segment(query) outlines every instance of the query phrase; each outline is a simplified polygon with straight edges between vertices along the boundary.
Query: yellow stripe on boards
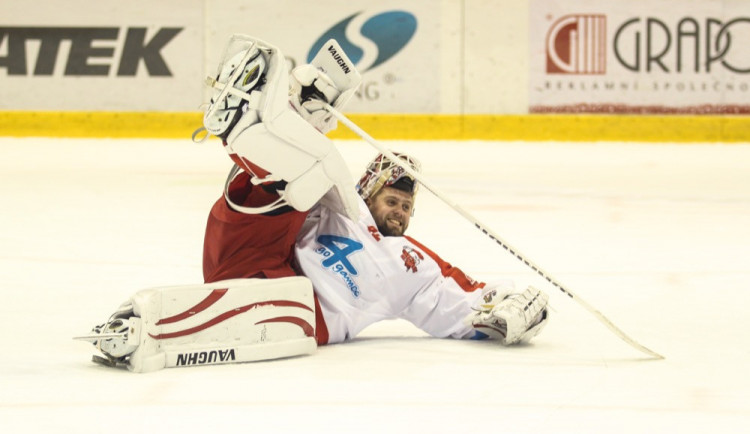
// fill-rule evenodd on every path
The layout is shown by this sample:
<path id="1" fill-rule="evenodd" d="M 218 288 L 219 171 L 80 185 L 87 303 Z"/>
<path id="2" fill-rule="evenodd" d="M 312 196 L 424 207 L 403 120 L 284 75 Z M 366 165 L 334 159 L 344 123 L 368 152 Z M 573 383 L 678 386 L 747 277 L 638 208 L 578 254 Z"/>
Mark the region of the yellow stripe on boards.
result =
<path id="1" fill-rule="evenodd" d="M 643 116 L 613 115 L 409 115 L 373 115 L 351 114 L 349 118 L 376 139 L 453 140 L 588 141 L 703 142 L 750 142 L 750 116 Z M 346 128 L 340 128 L 328 135 L 333 138 L 350 139 L 358 137 Z"/>
<path id="2" fill-rule="evenodd" d="M 750 142 L 750 116 L 710 115 L 703 116 L 683 115 L 654 116 L 634 115 L 565 114 L 497 115 L 387 114 L 348 114 L 351 120 L 377 140 L 458 140 L 585 141 L 706 142 Z M 202 125 L 202 114 L 197 112 L 62 112 L 0 111 L 0 136 L 38 137 L 143 138 L 189 138 L 193 132 Z M 342 126 L 328 135 L 335 139 L 358 139 L 354 133 Z"/>
<path id="3" fill-rule="evenodd" d="M 38 112 L 0 112 L 0 136 L 74 137 L 101 138 L 190 138 L 193 131 L 202 126 L 202 114 L 192 112 Z"/>

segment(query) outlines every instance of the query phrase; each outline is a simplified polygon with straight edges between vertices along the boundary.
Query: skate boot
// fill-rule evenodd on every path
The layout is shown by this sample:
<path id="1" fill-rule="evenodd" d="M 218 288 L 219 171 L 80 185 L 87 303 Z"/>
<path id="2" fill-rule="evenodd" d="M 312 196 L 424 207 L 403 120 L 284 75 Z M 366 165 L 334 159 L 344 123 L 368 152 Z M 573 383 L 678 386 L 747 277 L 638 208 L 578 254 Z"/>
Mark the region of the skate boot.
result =
<path id="1" fill-rule="evenodd" d="M 97 363 L 113 367 L 119 364 L 126 364 L 129 355 L 133 353 L 137 348 L 140 328 L 140 318 L 136 317 L 133 312 L 132 304 L 129 302 L 124 304 L 103 324 L 94 327 L 89 335 L 77 337 L 74 339 L 89 341 L 106 357 L 95 355 L 91 359 Z"/>

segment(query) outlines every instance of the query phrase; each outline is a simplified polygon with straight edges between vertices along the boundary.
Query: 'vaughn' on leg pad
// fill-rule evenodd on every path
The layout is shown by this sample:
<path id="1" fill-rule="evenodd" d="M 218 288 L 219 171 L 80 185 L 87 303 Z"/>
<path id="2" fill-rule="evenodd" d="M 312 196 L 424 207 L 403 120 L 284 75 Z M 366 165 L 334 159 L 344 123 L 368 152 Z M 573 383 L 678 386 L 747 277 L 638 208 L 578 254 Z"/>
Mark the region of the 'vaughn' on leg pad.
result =
<path id="1" fill-rule="evenodd" d="M 313 353 L 317 346 L 315 338 L 315 311 L 312 285 L 306 277 L 288 277 L 276 279 L 236 279 L 207 284 L 156 288 L 139 291 L 116 311 L 105 324 L 94 328 L 91 335 L 78 338 L 92 342 L 107 358 L 95 356 L 94 360 L 111 366 L 126 365 L 133 372 L 147 372 L 169 367 L 245 362 L 280 358 Z"/>

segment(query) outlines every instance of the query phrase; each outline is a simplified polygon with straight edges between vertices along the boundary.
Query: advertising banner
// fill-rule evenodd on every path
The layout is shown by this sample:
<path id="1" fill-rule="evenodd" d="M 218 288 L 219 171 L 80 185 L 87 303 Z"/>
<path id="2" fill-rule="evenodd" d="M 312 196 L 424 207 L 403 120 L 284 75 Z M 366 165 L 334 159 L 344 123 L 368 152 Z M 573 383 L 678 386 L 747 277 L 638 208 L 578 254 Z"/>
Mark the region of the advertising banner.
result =
<path id="1" fill-rule="evenodd" d="M 384 0 L 373 2 L 368 0 L 332 1 L 311 3 L 292 0 L 262 1 L 230 1 L 208 0 L 207 5 L 208 65 L 209 73 L 213 73 L 228 39 L 234 33 L 244 33 L 264 40 L 282 49 L 290 67 L 309 62 L 321 46 L 330 38 L 335 38 L 362 74 L 364 80 L 359 90 L 346 107 L 346 112 L 388 112 L 403 113 L 416 112 L 427 113 L 440 111 L 441 19 L 441 3 L 433 0 Z"/>
<path id="2" fill-rule="evenodd" d="M 203 73 L 203 0 L 127 1 L 100 0 L 96 2 L 85 0 L 67 0 L 63 2 L 46 2 L 22 0 L 4 0 L 0 11 L 0 110 L 24 110 L 179 111 L 196 110 L 201 102 L 201 77 Z"/>
<path id="3" fill-rule="evenodd" d="M 674 113 L 707 114 L 750 114 L 750 3 L 746 0 L 666 0 L 630 1 L 568 0 L 564 1 L 530 0 L 530 27 L 529 34 L 530 68 L 529 111 L 533 113 L 568 113 L 572 112 L 669 114 Z"/>

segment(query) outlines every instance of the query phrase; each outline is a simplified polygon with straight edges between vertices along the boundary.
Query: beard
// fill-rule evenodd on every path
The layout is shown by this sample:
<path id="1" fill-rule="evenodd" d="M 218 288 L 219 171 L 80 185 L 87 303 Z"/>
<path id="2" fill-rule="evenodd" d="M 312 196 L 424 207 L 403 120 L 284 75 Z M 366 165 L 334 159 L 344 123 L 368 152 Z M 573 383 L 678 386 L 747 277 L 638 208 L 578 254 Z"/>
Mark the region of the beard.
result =
<path id="1" fill-rule="evenodd" d="M 376 225 L 380 233 L 386 236 L 403 236 L 404 233 L 408 225 L 406 222 L 395 219 L 389 221 L 389 217 L 384 217 L 376 220 Z"/>

